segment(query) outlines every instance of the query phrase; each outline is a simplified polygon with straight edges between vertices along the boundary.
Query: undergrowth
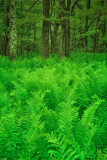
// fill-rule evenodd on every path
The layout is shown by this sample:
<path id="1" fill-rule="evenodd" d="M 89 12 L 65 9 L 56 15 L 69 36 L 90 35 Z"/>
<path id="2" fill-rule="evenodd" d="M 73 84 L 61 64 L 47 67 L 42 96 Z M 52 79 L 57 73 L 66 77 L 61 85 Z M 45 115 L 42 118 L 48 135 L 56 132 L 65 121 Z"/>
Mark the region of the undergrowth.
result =
<path id="1" fill-rule="evenodd" d="M 34 57 L 26 58 L 22 61 L 19 59 L 11 63 L 8 59 L 0 56 L 0 156 L 1 160 L 84 160 L 88 159 L 93 160 L 107 160 L 107 96 L 107 67 L 106 54 L 79 54 L 73 53 L 69 59 L 65 58 L 59 61 L 56 57 L 51 57 L 47 60 L 44 60 L 38 56 Z"/>

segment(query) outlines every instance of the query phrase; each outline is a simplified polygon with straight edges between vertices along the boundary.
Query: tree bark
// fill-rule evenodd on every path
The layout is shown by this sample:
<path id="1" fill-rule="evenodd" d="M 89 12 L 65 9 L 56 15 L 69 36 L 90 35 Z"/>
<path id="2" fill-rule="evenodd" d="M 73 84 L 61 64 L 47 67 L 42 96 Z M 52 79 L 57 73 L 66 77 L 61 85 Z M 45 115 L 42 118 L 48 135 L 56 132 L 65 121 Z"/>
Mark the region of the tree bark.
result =
<path id="1" fill-rule="evenodd" d="M 89 19 L 88 15 L 86 15 L 85 20 L 85 25 L 84 32 L 87 33 L 88 29 L 88 23 Z M 87 34 L 84 39 L 84 47 L 87 47 L 88 43 Z M 91 9 L 90 8 L 90 5 L 91 1 L 89 0 L 86 1 L 87 10 Z"/>
<path id="2" fill-rule="evenodd" d="M 93 37 L 94 42 L 93 51 L 95 52 L 99 52 L 99 32 L 96 31 L 100 29 L 99 24 L 102 14 L 102 13 L 101 11 L 98 15 L 96 22 L 96 26 L 95 27 L 96 33 L 94 35 L 94 39 Z M 105 2 L 105 0 L 101 0 L 100 3 L 101 7 Z"/>
<path id="3" fill-rule="evenodd" d="M 60 23 L 59 25 L 59 23 L 55 23 L 54 26 L 54 30 L 52 35 L 51 36 L 51 53 L 53 54 L 57 53 L 58 49 L 57 47 L 57 43 L 58 31 Z"/>
<path id="4" fill-rule="evenodd" d="M 49 18 L 50 4 L 50 0 L 43 0 L 43 16 L 44 20 L 43 18 L 42 34 L 42 57 L 47 58 L 49 57 L 49 24 L 50 26 L 49 22 Z"/>
<path id="5" fill-rule="evenodd" d="M 66 9 L 68 13 L 66 14 L 67 18 L 66 21 L 66 25 L 65 38 L 65 56 L 68 57 L 70 56 L 70 24 L 69 15 L 71 3 L 71 0 L 68 0 L 67 3 L 67 9 Z"/>
<path id="6" fill-rule="evenodd" d="M 61 13 L 60 17 L 61 21 L 61 28 L 60 41 L 59 55 L 60 56 L 58 56 L 60 60 L 64 55 L 65 53 L 65 30 L 66 24 L 66 20 L 64 19 L 65 15 L 64 10 L 65 12 L 65 0 L 60 0 L 60 5 Z"/>
<path id="7" fill-rule="evenodd" d="M 0 54 L 4 54 L 5 53 L 4 48 L 4 42 L 3 44 L 4 40 L 4 35 L 3 38 L 1 32 L 0 35 Z M 2 18 L 4 11 L 5 6 L 4 1 L 5 0 L 1 0 L 3 1 L 0 1 L 0 17 L 1 15 L 0 20 Z M 1 27 L 1 29 L 2 29 L 2 28 Z"/>
<path id="8" fill-rule="evenodd" d="M 61 30 L 60 39 L 60 43 L 59 54 L 58 58 L 61 59 L 64 55 L 65 51 L 64 53 L 65 45 L 64 47 L 65 35 L 65 30 L 63 25 L 61 25 Z M 63 22 L 62 21 L 62 23 L 63 23 Z"/>
<path id="9" fill-rule="evenodd" d="M 34 24 L 34 52 L 36 52 L 36 21 Z M 36 14 L 36 10 L 34 6 L 34 14 Z"/>
<path id="10" fill-rule="evenodd" d="M 2 40 L 0 36 L 0 54 L 2 54 Z"/>
<path id="11" fill-rule="evenodd" d="M 106 35 L 106 19 L 104 19 L 102 24 L 100 25 L 101 35 L 103 39 L 100 41 L 100 47 L 99 45 L 100 49 L 100 52 L 105 52 L 106 48 L 106 44 L 104 38 Z"/>
<path id="12" fill-rule="evenodd" d="M 9 16 L 10 20 L 10 27 L 9 42 L 9 56 L 10 60 L 12 60 L 16 58 L 17 48 L 17 40 L 16 25 L 16 15 L 15 4 L 15 0 L 11 0 L 10 3 L 10 16 L 9 14 L 10 18 Z"/>
<path id="13" fill-rule="evenodd" d="M 23 48 L 24 48 L 23 35 L 23 24 L 21 27 L 21 36 L 20 34 L 21 38 L 20 36 L 21 40 L 21 45 L 20 48 L 21 46 L 21 50 L 22 60 L 24 57 L 24 53 Z M 21 20 L 23 17 L 23 4 L 22 0 L 20 4 L 21 6 Z"/>
<path id="14" fill-rule="evenodd" d="M 6 11 L 6 25 L 5 38 L 5 51 L 4 55 L 7 56 L 9 56 L 9 32 L 10 28 L 9 25 L 9 21 L 10 7 L 10 1 L 7 1 L 7 4 L 6 8 L 7 6 Z"/>
<path id="15" fill-rule="evenodd" d="M 94 39 L 93 37 L 94 43 L 93 50 L 94 52 L 98 52 L 98 50 L 99 46 L 98 48 L 99 42 L 99 33 L 97 31 L 99 28 L 99 23 L 101 15 L 102 14 L 99 14 L 96 21 L 96 26 L 95 27 L 96 33 L 94 35 Z"/>
<path id="16" fill-rule="evenodd" d="M 57 44 L 58 33 L 59 27 L 61 24 L 57 22 L 55 22 L 54 25 L 53 33 L 52 34 L 52 29 L 50 33 L 51 33 L 51 54 L 54 54 L 58 52 L 58 42 Z M 62 13 L 61 13 L 57 15 L 58 20 L 60 18 Z M 58 7 L 60 10 L 60 2 L 59 0 Z M 53 2 L 53 4 L 55 4 L 55 0 Z M 54 16 L 55 16 L 55 15 L 54 14 Z"/>

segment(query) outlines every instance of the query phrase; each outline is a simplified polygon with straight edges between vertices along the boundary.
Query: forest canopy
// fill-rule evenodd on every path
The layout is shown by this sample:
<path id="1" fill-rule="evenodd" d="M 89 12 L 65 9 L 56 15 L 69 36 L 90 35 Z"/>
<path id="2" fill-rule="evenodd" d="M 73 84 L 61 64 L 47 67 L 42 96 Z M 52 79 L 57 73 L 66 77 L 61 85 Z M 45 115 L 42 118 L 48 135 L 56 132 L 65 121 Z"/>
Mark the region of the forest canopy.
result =
<path id="1" fill-rule="evenodd" d="M 107 52 L 107 30 L 106 32 L 107 24 L 107 0 L 34 0 L 0 0 L 0 54 L 11 57 L 9 59 L 14 59 L 18 54 L 23 56 L 27 54 L 34 53 L 40 54 L 41 56 L 45 58 L 49 57 L 49 54 L 58 54 L 58 57 L 61 58 L 64 56 L 69 57 L 71 52 L 77 50 L 81 50 L 85 52 Z"/>

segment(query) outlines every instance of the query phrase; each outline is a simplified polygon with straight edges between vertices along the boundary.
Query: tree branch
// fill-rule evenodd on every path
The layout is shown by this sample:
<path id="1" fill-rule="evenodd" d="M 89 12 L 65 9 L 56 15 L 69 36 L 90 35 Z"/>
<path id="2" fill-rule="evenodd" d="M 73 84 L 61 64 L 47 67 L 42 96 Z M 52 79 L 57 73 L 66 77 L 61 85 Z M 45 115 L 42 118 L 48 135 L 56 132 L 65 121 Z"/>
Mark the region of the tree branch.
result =
<path id="1" fill-rule="evenodd" d="M 37 0 L 37 2 L 36 0 L 28 10 L 24 18 L 25 21 L 25 17 L 26 18 L 28 14 L 31 10 L 39 1 L 40 0 Z"/>
<path id="2" fill-rule="evenodd" d="M 79 0 L 76 0 L 73 5 L 71 9 L 71 16 L 74 10 L 76 5 L 78 4 Z"/>
<path id="3" fill-rule="evenodd" d="M 94 19 L 95 21 L 97 17 L 95 17 L 95 19 L 94 17 L 90 23 L 89 23 L 88 28 L 89 30 L 89 28 L 94 21 Z"/>

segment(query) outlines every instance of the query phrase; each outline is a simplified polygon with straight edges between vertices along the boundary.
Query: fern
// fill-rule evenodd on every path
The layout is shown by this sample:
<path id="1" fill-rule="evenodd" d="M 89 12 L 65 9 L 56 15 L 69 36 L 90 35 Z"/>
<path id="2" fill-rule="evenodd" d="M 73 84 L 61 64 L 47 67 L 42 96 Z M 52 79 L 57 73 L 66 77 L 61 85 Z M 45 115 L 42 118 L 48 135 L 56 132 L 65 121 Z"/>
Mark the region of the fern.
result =
<path id="1" fill-rule="evenodd" d="M 48 138 L 48 140 L 47 151 L 49 155 L 51 158 L 51 159 L 55 158 L 53 159 L 65 160 L 69 160 L 73 159 L 74 160 L 79 157 L 79 156 L 75 154 L 76 152 L 76 150 L 73 150 L 72 145 L 71 147 L 66 139 L 66 137 L 61 138 L 61 136 L 57 137 L 53 136 L 56 134 L 54 133 L 52 133 Z"/>
<path id="2" fill-rule="evenodd" d="M 18 58 L 15 62 L 11 62 L 0 55 L 0 127 L 0 159 L 23 160 L 84 160 L 88 159 L 93 160 L 97 159 L 100 160 L 107 159 L 106 138 L 107 132 L 107 122 L 106 118 L 107 106 L 106 94 L 107 86 L 107 68 L 105 59 L 103 55 L 82 54 L 73 53 L 69 59 L 65 58 L 59 61 L 56 57 L 51 57 L 46 60 L 41 59 L 39 56 L 26 58 L 22 61 Z"/>

